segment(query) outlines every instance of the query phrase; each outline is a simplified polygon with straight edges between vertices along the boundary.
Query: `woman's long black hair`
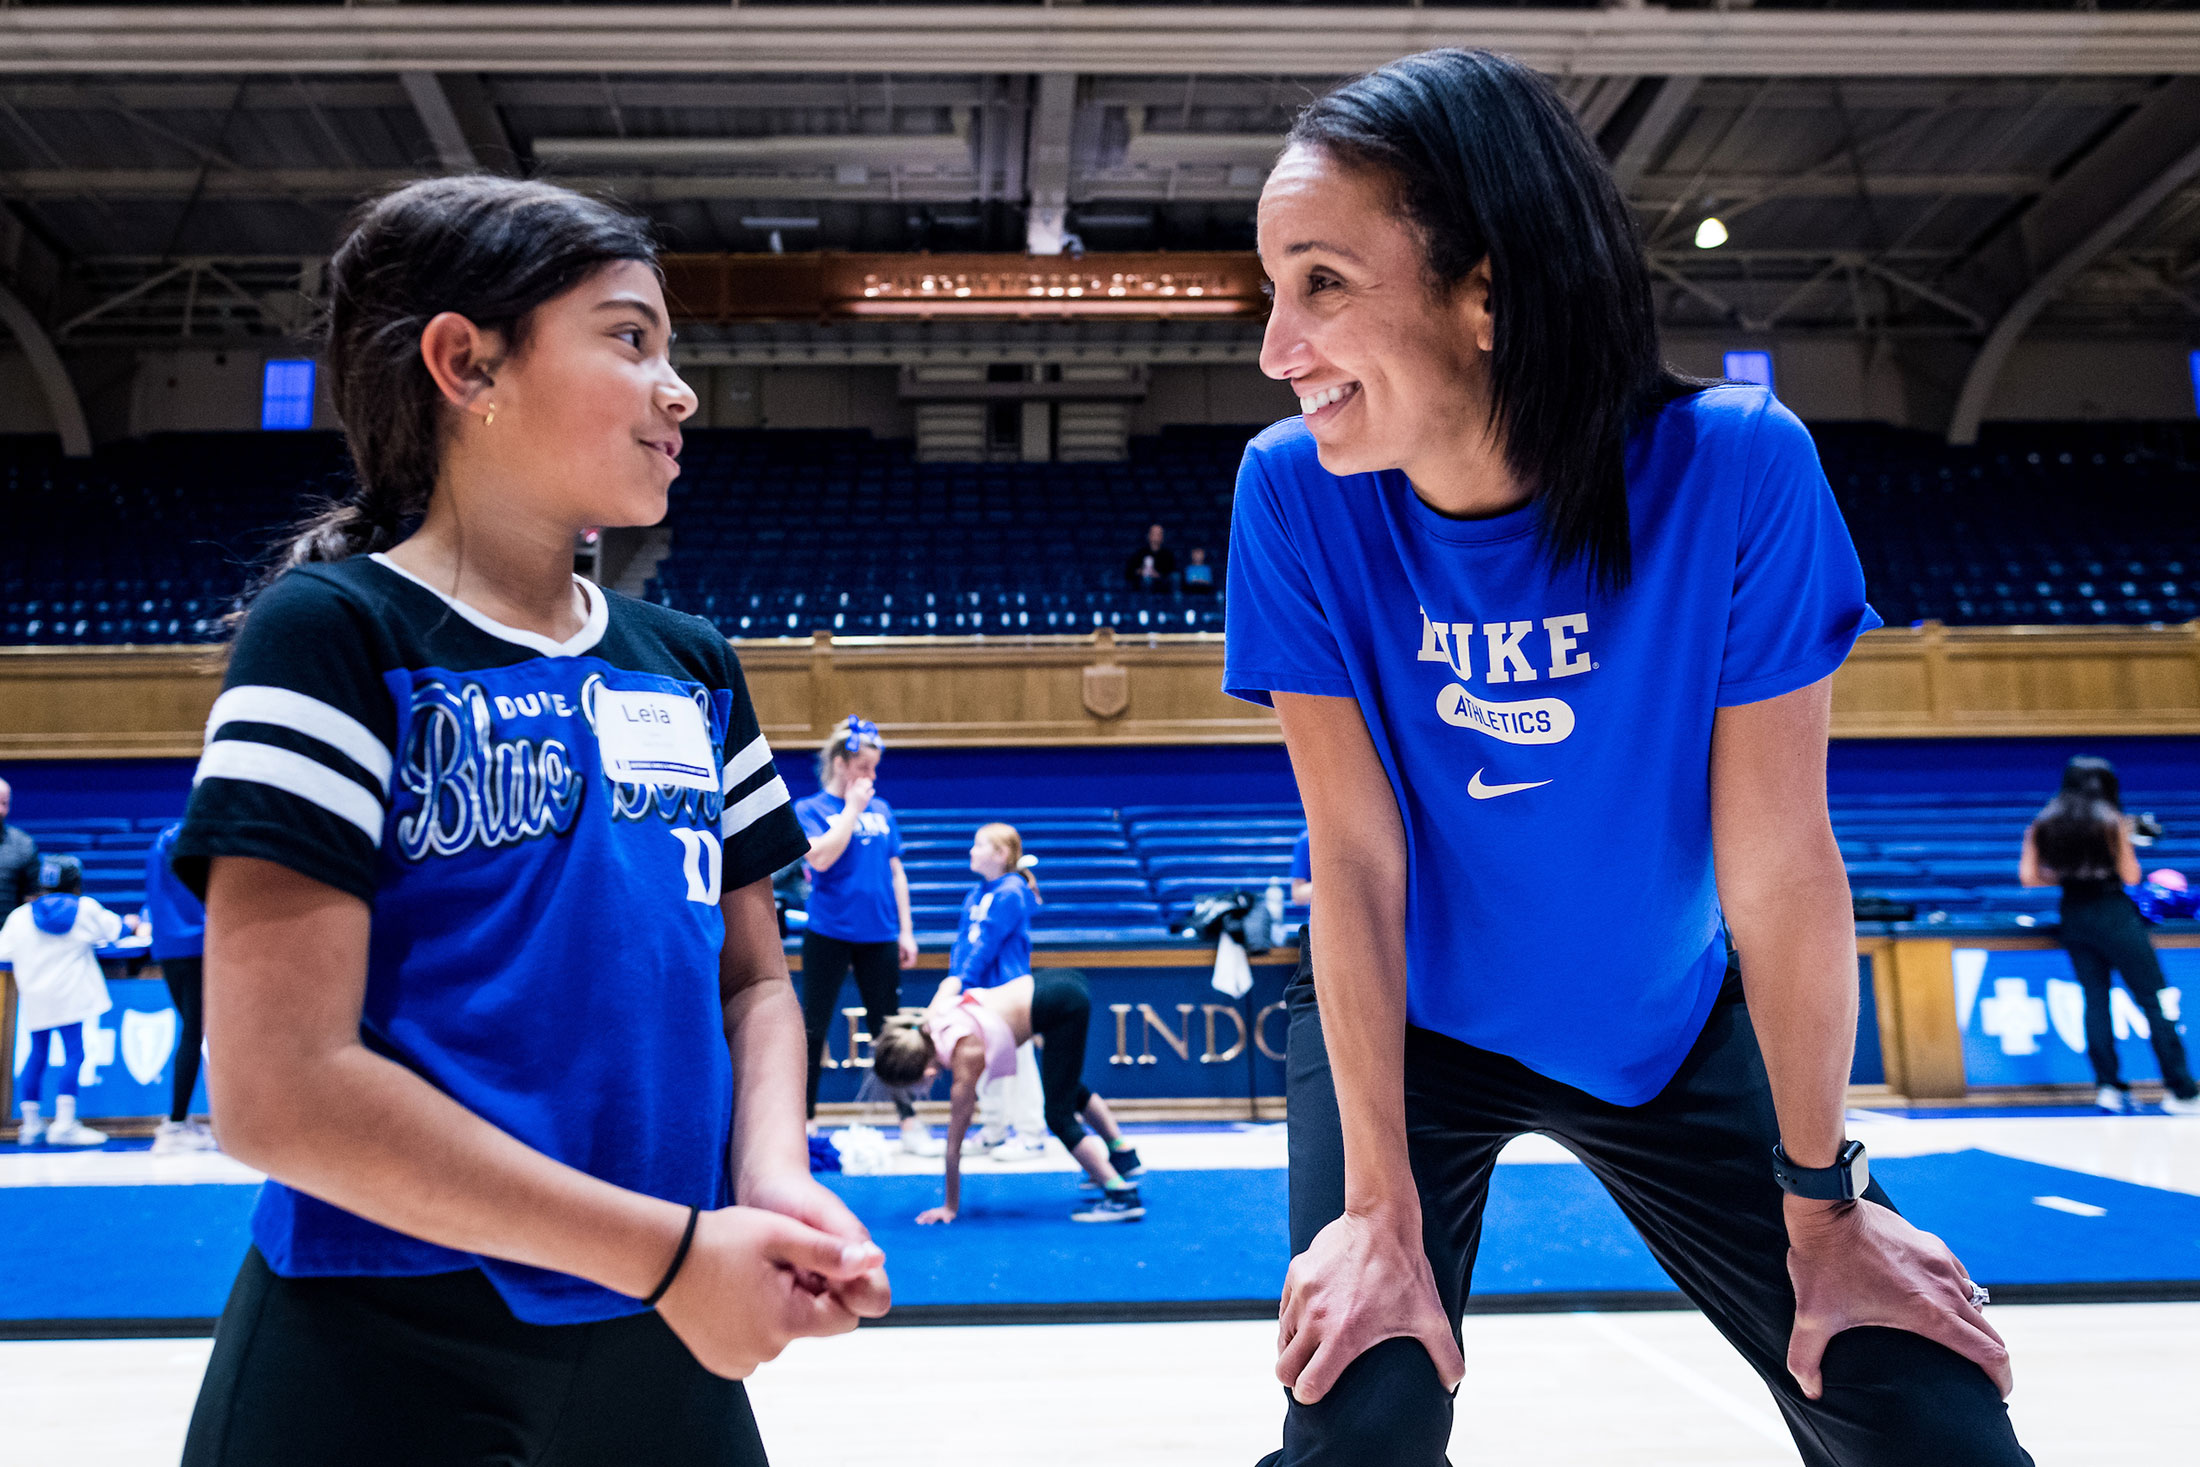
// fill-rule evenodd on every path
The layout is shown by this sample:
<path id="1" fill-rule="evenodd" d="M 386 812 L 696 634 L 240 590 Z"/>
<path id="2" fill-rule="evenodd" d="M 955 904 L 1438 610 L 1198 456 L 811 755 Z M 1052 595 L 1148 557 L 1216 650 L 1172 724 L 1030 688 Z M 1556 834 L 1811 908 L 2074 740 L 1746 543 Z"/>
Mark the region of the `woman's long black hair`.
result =
<path id="1" fill-rule="evenodd" d="M 478 174 L 416 181 L 364 205 L 329 265 L 325 367 L 336 412 L 344 430 L 358 480 L 354 492 L 301 522 L 272 557 L 249 597 L 292 566 L 383 550 L 397 543 L 428 506 L 438 472 L 446 406 L 421 357 L 421 337 L 430 319 L 448 310 L 502 336 L 508 351 L 521 349 L 531 312 L 607 264 L 629 260 L 655 263 L 656 245 L 647 222 L 611 204 L 548 184 Z"/>
<path id="2" fill-rule="evenodd" d="M 1630 432 L 1646 413 L 1697 386 L 1667 371 L 1662 363 L 1646 256 L 1631 212 L 1598 149 L 1544 77 L 1515 61 L 1487 51 L 1450 49 L 1418 53 L 1348 83 L 1305 108 L 1286 139 L 1382 170 L 1394 179 L 1403 213 L 1422 236 L 1429 275 L 1439 289 L 1455 287 L 1487 258 L 1494 325 L 1491 410 L 1511 471 L 1537 496 L 1543 546 L 1556 563 L 1585 562 L 1594 580 L 1611 590 L 1625 586 L 1632 566 L 1623 455 Z"/>
<path id="3" fill-rule="evenodd" d="M 2119 780 L 2109 760 L 2081 754 L 2067 761 L 2058 793 L 2035 819 L 2033 835 L 2040 862 L 2062 879 L 2113 879 L 2118 875 L 2115 850 L 2110 833 L 2122 815 Z"/>

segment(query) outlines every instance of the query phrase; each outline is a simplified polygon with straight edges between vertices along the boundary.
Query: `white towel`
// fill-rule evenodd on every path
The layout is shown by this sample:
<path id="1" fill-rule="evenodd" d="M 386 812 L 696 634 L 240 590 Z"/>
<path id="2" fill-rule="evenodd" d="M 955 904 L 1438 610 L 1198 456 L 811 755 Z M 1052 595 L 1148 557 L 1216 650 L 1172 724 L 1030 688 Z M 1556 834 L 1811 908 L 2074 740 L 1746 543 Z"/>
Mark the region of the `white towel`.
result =
<path id="1" fill-rule="evenodd" d="M 1228 933 L 1223 933 L 1219 940 L 1212 980 L 1213 988 L 1234 1000 L 1241 998 L 1252 988 L 1253 982 L 1248 958 L 1244 947 Z"/>

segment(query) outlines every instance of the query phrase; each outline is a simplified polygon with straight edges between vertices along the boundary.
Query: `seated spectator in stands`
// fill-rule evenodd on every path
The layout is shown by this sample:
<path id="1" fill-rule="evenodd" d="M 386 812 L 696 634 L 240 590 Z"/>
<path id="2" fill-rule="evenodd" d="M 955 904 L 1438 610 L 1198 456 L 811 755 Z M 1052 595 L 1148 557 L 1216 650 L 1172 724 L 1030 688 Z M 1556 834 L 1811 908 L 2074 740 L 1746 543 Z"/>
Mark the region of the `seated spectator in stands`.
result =
<path id="1" fill-rule="evenodd" d="M 1135 590 L 1161 592 L 1171 590 L 1175 583 L 1177 570 L 1175 554 L 1164 546 L 1165 531 L 1163 526 L 1156 524 L 1150 526 L 1144 543 L 1127 558 L 1124 570 L 1126 585 Z"/>
<path id="2" fill-rule="evenodd" d="M 81 864 L 72 856 L 47 856 L 38 877 L 43 895 L 14 909 L 0 926 L 0 966 L 13 969 L 19 997 L 21 1027 L 30 1034 L 29 1055 L 21 1076 L 19 1145 L 98 1146 L 108 1136 L 79 1122 L 76 1112 L 80 1073 L 85 1059 L 83 1024 L 113 1007 L 94 949 L 119 937 L 126 921 L 83 894 Z M 42 1119 L 42 1092 L 50 1049 L 58 1034 L 66 1058 L 56 1084 L 55 1116 L 50 1126 Z"/>
<path id="3" fill-rule="evenodd" d="M 8 823 L 12 800 L 12 788 L 4 779 L 0 779 L 0 916 L 12 911 L 35 895 L 40 856 L 35 840 L 28 832 Z"/>
<path id="4" fill-rule="evenodd" d="M 2167 1092 L 2161 1106 L 2168 1113 L 2200 1115 L 2200 1089 L 2189 1070 L 2175 1021 L 2165 1016 L 2160 999 L 2166 980 L 2137 908 L 2125 888 L 2140 882 L 2140 867 L 2131 840 L 2133 822 L 2121 807 L 2119 781 L 2108 760 L 2078 755 L 2066 764 L 2061 789 L 2027 828 L 2020 850 L 2019 880 L 2025 886 L 2061 886 L 2060 935 L 2084 995 L 2084 1026 L 2088 1058 L 2097 1080 L 2097 1106 L 2116 1115 L 2132 1110 L 2128 1084 L 2121 1078 L 2111 1015 L 2112 974 L 2119 972 L 2145 1018 Z"/>
<path id="5" fill-rule="evenodd" d="M 189 1118 L 189 1105 L 199 1077 L 203 1038 L 203 967 L 205 908 L 171 869 L 170 857 L 183 824 L 179 821 L 164 828 L 146 854 L 146 909 L 151 928 L 150 955 L 159 965 L 182 1024 L 173 1062 L 170 1113 L 157 1130 L 151 1151 L 156 1155 L 219 1149 L 209 1127 Z"/>
<path id="6" fill-rule="evenodd" d="M 1183 590 L 1188 594 L 1213 596 L 1216 588 L 1215 567 L 1207 561 L 1207 553 L 1204 547 L 1196 547 L 1190 551 L 1189 560 L 1182 573 Z"/>
<path id="7" fill-rule="evenodd" d="M 1310 832 L 1304 829 L 1293 847 L 1290 894 L 1292 903 L 1299 905 L 1310 905 L 1313 891 L 1310 850 Z"/>

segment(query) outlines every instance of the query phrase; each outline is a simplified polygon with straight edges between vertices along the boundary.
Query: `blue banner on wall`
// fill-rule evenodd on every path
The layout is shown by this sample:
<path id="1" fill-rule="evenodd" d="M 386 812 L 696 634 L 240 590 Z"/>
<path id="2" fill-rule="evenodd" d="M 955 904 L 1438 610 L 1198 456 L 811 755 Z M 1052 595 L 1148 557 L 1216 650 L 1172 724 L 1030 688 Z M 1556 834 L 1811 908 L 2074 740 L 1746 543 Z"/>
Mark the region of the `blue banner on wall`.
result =
<path id="1" fill-rule="evenodd" d="M 168 1115 L 175 1057 L 182 1025 L 165 983 L 156 979 L 112 979 L 107 986 L 115 1007 L 84 1026 L 85 1058 L 80 1073 L 79 1113 L 87 1118 Z M 19 1026 L 12 1048 L 12 1076 L 20 1076 L 30 1055 L 31 1035 Z M 49 1036 L 49 1071 L 46 1087 L 49 1103 L 63 1058 L 58 1036 Z M 204 1114 L 209 1110 L 203 1067 L 190 1106 L 192 1113 Z"/>
<path id="2" fill-rule="evenodd" d="M 2092 1084 L 2095 1078 L 2085 1055 L 2085 996 L 2062 949 L 2012 951 L 1958 948 L 1953 954 L 1957 1012 L 1963 1035 L 1966 1079 L 1973 1086 Z M 2121 1075 L 2125 1081 L 2159 1079 L 2160 1071 L 2149 1041 L 2146 1018 L 2120 981 L 2111 990 L 2111 1014 Z M 2162 949 L 2159 954 L 2168 984 L 2162 995 L 2162 1012 L 2186 1036 L 2182 995 L 2200 992 L 2200 949 Z"/>

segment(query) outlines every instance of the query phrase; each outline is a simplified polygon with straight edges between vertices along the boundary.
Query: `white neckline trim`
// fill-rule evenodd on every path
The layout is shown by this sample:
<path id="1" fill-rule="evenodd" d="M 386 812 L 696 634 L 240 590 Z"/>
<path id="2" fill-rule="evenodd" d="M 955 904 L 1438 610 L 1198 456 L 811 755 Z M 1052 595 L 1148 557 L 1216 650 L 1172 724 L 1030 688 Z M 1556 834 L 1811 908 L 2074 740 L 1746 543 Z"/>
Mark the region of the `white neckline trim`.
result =
<path id="1" fill-rule="evenodd" d="M 538 633 L 505 625 L 402 568 L 379 551 L 368 558 L 394 574 L 430 592 L 468 622 L 491 636 L 553 657 L 576 656 L 591 650 L 601 639 L 608 624 L 608 600 L 592 582 L 577 574 L 572 577 L 590 608 L 584 627 L 572 638 L 562 643 Z"/>

